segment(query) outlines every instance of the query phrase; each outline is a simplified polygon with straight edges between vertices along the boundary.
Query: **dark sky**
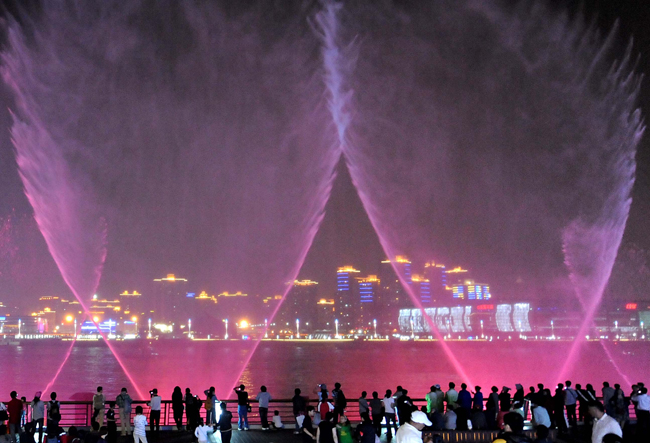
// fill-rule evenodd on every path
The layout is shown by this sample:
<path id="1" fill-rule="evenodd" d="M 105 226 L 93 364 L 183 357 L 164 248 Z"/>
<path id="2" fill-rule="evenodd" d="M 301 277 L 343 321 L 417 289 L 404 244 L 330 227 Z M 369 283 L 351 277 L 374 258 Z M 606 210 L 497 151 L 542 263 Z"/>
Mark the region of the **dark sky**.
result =
<path id="1" fill-rule="evenodd" d="M 335 293 L 335 271 L 338 266 L 349 264 L 356 266 L 365 274 L 376 273 L 384 254 L 343 162 L 337 166 L 337 176 L 322 225 L 298 277 L 320 281 L 321 295 L 326 296 Z M 567 8 L 575 14 L 581 7 L 586 14 L 596 20 L 598 28 L 607 33 L 618 19 L 618 40 L 622 48 L 633 36 L 634 52 L 639 54 L 638 72 L 650 74 L 650 2 L 643 0 L 583 0 L 579 1 L 552 1 L 559 8 Z M 650 248 L 650 234 L 647 220 L 650 216 L 650 145 L 647 132 L 638 149 L 636 182 L 633 193 L 633 203 L 623 242 L 634 242 L 644 248 Z M 6 217 L 9 213 L 29 214 L 31 209 L 21 189 L 21 184 L 17 173 L 13 150 L 8 134 L 10 118 L 6 105 L 0 109 L 0 171 L 0 217 Z M 37 265 L 31 269 L 25 268 L 23 278 L 30 279 L 30 285 L 20 285 L 21 290 L 27 289 L 30 296 L 66 290 L 63 282 L 56 272 L 53 261 L 47 255 L 43 239 L 35 239 L 31 251 L 38 255 Z M 99 291 L 109 296 L 125 289 L 120 282 L 120 276 L 113 275 L 103 279 Z M 639 104 L 647 115 L 650 108 L 650 81 L 643 81 Z M 144 275 L 128 279 L 135 284 L 140 280 L 147 282 L 160 275 Z M 11 104 L 7 89 L 2 87 L 0 94 L 3 103 Z M 13 1 L 6 4 L 9 10 L 15 10 Z M 26 274 L 31 271 L 35 273 L 33 279 Z M 209 288 L 216 293 L 222 288 Z M 451 265 L 463 265 L 463 263 L 447 263 Z M 167 272 L 179 272 L 172 268 Z"/>

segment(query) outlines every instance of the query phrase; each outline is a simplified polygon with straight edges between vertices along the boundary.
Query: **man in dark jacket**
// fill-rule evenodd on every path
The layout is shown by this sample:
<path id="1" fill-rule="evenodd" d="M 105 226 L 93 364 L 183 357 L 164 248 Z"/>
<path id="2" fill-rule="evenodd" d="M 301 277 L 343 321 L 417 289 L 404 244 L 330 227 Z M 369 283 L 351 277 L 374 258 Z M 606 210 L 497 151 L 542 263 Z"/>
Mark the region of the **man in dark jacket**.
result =
<path id="1" fill-rule="evenodd" d="M 333 412 L 334 418 L 334 424 L 338 424 L 339 418 L 342 415 L 344 415 L 344 411 L 347 405 L 347 401 L 345 396 L 341 388 L 341 383 L 335 383 L 335 388 L 332 392 L 334 399 L 334 408 Z"/>

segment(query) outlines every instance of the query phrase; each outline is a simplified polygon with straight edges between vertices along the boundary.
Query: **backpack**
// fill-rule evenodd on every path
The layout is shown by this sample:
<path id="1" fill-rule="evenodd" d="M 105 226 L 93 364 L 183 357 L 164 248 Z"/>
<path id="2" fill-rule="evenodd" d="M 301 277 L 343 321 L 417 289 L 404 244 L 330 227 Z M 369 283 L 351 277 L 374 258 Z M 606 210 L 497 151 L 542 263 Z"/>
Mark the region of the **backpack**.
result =
<path id="1" fill-rule="evenodd" d="M 212 402 L 211 398 L 209 398 L 205 400 L 205 410 L 207 411 L 211 411 L 212 409 Z"/>

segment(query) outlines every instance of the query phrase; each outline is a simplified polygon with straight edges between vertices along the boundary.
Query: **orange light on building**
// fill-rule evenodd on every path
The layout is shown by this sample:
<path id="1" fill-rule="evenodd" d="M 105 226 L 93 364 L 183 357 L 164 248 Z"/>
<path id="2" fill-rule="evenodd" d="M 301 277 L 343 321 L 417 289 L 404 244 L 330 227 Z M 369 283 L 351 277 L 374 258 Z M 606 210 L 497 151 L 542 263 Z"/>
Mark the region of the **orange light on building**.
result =
<path id="1" fill-rule="evenodd" d="M 130 319 L 134 322 L 137 322 L 138 320 L 137 316 L 134 316 Z"/>
<path id="2" fill-rule="evenodd" d="M 93 319 L 93 320 L 95 323 L 99 322 L 99 318 L 98 316 L 94 316 Z"/>
<path id="3" fill-rule="evenodd" d="M 477 306 L 477 310 L 492 310 L 494 309 L 494 305 L 490 304 L 482 304 Z"/>
<path id="4" fill-rule="evenodd" d="M 629 310 L 636 310 L 638 306 L 637 303 L 627 303 L 625 306 L 626 309 Z"/>
<path id="5" fill-rule="evenodd" d="M 65 318 L 66 322 L 70 323 L 71 322 L 75 319 L 74 318 L 72 315 L 67 315 Z"/>
<path id="6" fill-rule="evenodd" d="M 241 320 L 239 324 L 239 327 L 243 329 L 244 329 L 248 328 L 249 324 L 247 320 Z"/>

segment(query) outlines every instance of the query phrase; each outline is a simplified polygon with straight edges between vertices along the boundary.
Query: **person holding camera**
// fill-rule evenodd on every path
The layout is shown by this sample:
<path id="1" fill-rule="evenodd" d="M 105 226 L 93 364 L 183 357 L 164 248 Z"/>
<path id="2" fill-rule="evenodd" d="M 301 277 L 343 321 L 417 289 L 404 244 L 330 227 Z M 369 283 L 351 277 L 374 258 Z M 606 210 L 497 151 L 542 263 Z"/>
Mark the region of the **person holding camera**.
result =
<path id="1" fill-rule="evenodd" d="M 150 402 L 147 404 L 150 408 L 150 428 L 152 432 L 158 433 L 160 430 L 160 423 L 161 403 L 161 399 L 156 388 L 149 391 L 151 398 Z"/>
<path id="2" fill-rule="evenodd" d="M 245 390 L 245 386 L 246 385 L 242 384 L 238 387 L 234 388 L 238 398 L 238 429 L 248 431 L 249 427 L 247 415 L 250 407 L 248 394 Z"/>

